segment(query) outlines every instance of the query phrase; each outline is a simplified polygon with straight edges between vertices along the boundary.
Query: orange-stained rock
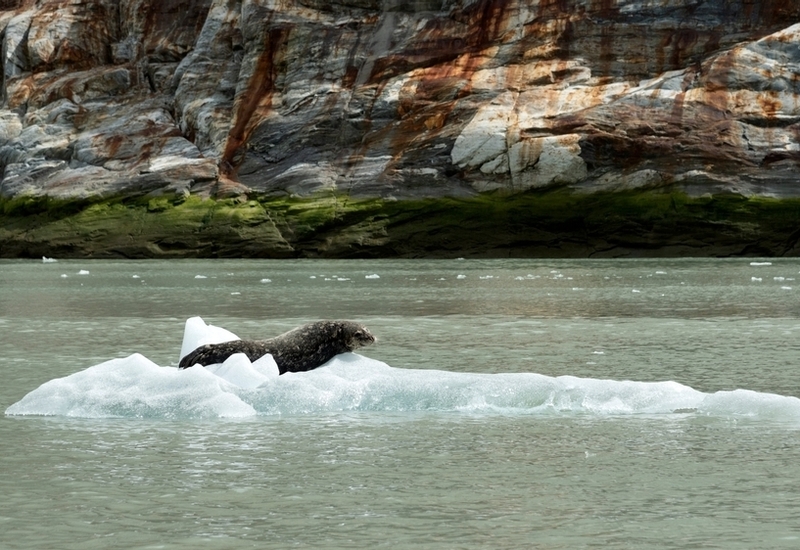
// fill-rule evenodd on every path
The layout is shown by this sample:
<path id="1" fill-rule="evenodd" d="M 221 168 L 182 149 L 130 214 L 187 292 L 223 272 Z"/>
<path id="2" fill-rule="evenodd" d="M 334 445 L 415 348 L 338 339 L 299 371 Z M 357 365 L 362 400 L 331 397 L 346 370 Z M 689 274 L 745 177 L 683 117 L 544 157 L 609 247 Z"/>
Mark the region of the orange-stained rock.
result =
<path id="1" fill-rule="evenodd" d="M 126 196 L 166 193 L 311 195 L 322 190 L 376 197 L 464 196 L 487 191 L 515 192 L 565 186 L 581 193 L 672 186 L 696 195 L 722 193 L 800 196 L 800 5 L 782 0 L 701 2 L 690 0 L 418 0 L 410 3 L 393 0 L 17 0 L 0 2 L 3 102 L 0 111 L 0 195 L 47 195 L 59 197 Z"/>

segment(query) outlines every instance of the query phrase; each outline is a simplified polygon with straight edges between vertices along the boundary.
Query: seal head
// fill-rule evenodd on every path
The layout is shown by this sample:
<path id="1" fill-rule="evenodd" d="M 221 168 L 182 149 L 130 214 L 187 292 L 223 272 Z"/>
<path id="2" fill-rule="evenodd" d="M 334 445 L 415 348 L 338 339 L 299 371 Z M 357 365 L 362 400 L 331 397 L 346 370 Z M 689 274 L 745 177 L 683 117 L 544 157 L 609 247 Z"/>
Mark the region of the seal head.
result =
<path id="1" fill-rule="evenodd" d="M 361 347 L 374 343 L 376 339 L 364 325 L 350 321 L 318 321 L 298 327 L 271 339 L 246 341 L 242 340 L 200 346 L 180 360 L 179 369 L 184 369 L 196 364 L 205 365 L 220 363 L 235 353 L 244 353 L 250 361 L 254 361 L 267 354 L 272 354 L 281 374 L 312 370 L 322 365 L 336 355 L 353 351 Z"/>

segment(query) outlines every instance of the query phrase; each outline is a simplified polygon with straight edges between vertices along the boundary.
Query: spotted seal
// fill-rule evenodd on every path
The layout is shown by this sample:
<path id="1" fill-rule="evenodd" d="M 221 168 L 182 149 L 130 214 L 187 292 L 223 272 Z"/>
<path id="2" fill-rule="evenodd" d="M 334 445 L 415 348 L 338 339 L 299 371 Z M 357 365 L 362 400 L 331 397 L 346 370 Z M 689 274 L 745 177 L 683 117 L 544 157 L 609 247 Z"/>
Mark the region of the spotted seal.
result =
<path id="1" fill-rule="evenodd" d="M 197 364 L 204 366 L 223 362 L 231 355 L 237 353 L 245 353 L 251 362 L 267 354 L 272 355 L 279 369 L 280 374 L 313 370 L 337 355 L 374 343 L 376 339 L 364 325 L 350 321 L 317 321 L 296 328 L 270 339 L 249 341 L 239 340 L 216 344 L 209 344 L 198 347 L 181 359 L 178 369 L 184 369 Z"/>

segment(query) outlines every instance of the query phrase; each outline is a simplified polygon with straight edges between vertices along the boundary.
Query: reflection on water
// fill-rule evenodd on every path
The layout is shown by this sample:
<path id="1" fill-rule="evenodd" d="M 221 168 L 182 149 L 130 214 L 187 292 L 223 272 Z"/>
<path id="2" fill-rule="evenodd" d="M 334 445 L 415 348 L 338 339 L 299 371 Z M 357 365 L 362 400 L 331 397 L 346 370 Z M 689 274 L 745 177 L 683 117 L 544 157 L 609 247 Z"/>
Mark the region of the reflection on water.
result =
<path id="1" fill-rule="evenodd" d="M 433 411 L 286 414 L 237 420 L 0 418 L 0 492 L 4 500 L 0 548 L 238 548 L 247 546 L 333 548 L 375 547 L 412 548 L 582 548 L 600 545 L 613 548 L 795 548 L 799 539 L 795 497 L 785 483 L 800 476 L 797 423 L 790 418 L 703 415 L 694 410 L 679 414 L 608 416 L 515 416 Z M 335 261 L 0 262 L 0 367 L 6 377 L 0 391 L 2 410 L 45 382 L 136 351 L 162 365 L 176 364 L 184 319 L 197 314 L 246 338 L 273 335 L 313 318 L 355 318 L 368 324 L 380 341 L 363 353 L 397 368 L 439 369 L 461 373 L 537 373 L 548 376 L 574 375 L 593 380 L 675 381 L 705 393 L 737 389 L 800 396 L 796 372 L 800 260 L 772 260 L 771 265 L 750 265 L 751 260 L 540 261 L 470 261 Z"/>

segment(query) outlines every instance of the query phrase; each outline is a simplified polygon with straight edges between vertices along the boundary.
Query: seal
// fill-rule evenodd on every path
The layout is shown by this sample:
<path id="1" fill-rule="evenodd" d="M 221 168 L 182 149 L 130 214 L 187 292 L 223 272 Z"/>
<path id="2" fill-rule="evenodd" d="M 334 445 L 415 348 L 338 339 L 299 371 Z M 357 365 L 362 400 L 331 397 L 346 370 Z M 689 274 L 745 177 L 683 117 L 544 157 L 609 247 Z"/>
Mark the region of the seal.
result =
<path id="1" fill-rule="evenodd" d="M 374 343 L 376 339 L 364 325 L 350 321 L 326 321 L 308 323 L 273 338 L 262 340 L 240 340 L 200 346 L 181 359 L 178 369 L 183 369 L 199 364 L 204 366 L 223 362 L 230 356 L 236 353 L 244 353 L 251 362 L 267 354 L 272 355 L 279 369 L 280 374 L 313 370 L 337 355 Z"/>

